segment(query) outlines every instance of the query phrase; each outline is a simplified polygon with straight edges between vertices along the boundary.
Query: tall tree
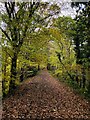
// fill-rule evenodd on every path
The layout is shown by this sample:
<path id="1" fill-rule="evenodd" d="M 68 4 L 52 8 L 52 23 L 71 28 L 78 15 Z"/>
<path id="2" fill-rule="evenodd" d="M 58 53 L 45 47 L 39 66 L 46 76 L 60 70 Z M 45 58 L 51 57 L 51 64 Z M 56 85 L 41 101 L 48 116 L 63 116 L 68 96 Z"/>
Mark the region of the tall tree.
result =
<path id="1" fill-rule="evenodd" d="M 82 84 L 83 82 L 82 86 L 85 88 L 86 80 L 85 76 L 86 78 L 85 68 L 89 69 L 90 65 L 90 46 L 89 48 L 90 44 L 90 33 L 89 35 L 90 31 L 90 26 L 89 28 L 90 24 L 90 2 L 78 2 L 76 3 L 72 3 L 72 6 L 75 7 L 76 7 L 77 11 L 77 13 L 75 18 L 76 24 L 76 30 L 75 28 L 76 33 L 74 37 L 74 42 L 76 47 L 75 47 L 77 59 L 77 64 L 81 64 L 83 66 L 82 69 L 82 77 L 83 81 Z"/>
<path id="2" fill-rule="evenodd" d="M 48 23 L 47 21 L 51 19 L 51 17 L 58 13 L 59 13 L 60 9 L 58 8 L 60 7 L 56 8 L 57 5 L 51 5 L 48 3 L 40 3 L 39 1 L 37 2 L 23 2 L 19 3 L 11 2 L 5 2 L 5 10 L 6 10 L 4 14 L 2 14 L 2 18 L 3 22 L 6 27 L 5 28 L 1 27 L 0 28 L 5 36 L 6 36 L 6 40 L 8 40 L 12 48 L 12 52 L 13 54 L 11 58 L 11 74 L 10 87 L 10 91 L 12 91 L 12 87 L 14 90 L 15 86 L 15 82 L 17 71 L 16 72 L 17 64 L 18 54 L 19 54 L 21 46 L 22 46 L 24 41 L 28 35 L 28 34 L 34 32 L 38 27 L 40 30 L 40 22 L 43 26 L 45 22 L 45 24 L 47 27 L 46 23 Z M 44 9 L 46 9 L 46 12 L 44 12 Z M 44 16 L 41 16 L 42 15 Z"/>
<path id="3" fill-rule="evenodd" d="M 16 74 L 17 60 L 18 54 L 25 38 L 27 34 L 28 26 L 36 9 L 38 8 L 39 4 L 39 2 L 35 3 L 31 4 L 33 3 L 27 4 L 29 3 L 24 3 L 18 4 L 20 3 L 10 2 L 5 2 L 5 6 L 6 12 L 4 15 L 2 15 L 3 22 L 6 24 L 6 28 L 4 31 L 4 29 L 0 27 L 0 28 L 5 35 L 8 40 L 11 44 L 13 52 L 13 54 L 11 62 L 11 73 L 10 88 L 9 86 L 10 90 L 10 91 L 15 88 L 15 84 Z M 17 6 L 15 5 L 17 4 Z"/>

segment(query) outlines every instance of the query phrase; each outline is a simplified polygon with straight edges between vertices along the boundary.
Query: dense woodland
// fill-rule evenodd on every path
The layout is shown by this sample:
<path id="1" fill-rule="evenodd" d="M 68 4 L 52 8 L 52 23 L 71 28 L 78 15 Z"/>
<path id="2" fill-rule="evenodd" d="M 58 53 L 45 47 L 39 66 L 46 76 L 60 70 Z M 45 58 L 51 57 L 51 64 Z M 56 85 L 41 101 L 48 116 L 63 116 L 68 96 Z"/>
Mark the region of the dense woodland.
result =
<path id="1" fill-rule="evenodd" d="M 90 97 L 90 2 L 79 3 L 79 2 L 74 3 L 74 2 L 71 3 L 71 7 L 76 10 L 76 14 L 74 18 L 70 16 L 62 16 L 60 15 L 61 11 L 61 5 L 55 3 L 41 2 L 37 1 L 39 2 L 8 2 L 2 3 L 3 8 L 1 14 L 1 25 L 0 29 L 2 32 L 1 44 L 2 50 L 2 55 L 1 59 L 2 63 L 2 85 L 3 97 L 5 97 L 8 93 L 12 93 L 18 85 L 20 85 L 22 81 L 37 74 L 38 71 L 45 68 L 49 70 L 62 81 L 68 83 L 79 92 L 80 92 L 84 95 Z"/>

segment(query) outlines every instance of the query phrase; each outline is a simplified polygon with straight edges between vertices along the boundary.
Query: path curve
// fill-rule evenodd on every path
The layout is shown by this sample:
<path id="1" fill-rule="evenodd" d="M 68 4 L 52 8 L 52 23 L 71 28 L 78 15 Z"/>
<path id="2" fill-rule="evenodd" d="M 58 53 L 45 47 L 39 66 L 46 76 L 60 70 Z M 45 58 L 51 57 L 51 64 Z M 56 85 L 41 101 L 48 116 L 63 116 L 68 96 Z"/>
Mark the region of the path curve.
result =
<path id="1" fill-rule="evenodd" d="M 49 74 L 47 70 L 42 70 L 38 75 L 23 82 L 18 89 L 17 91 L 16 89 L 14 96 L 11 96 L 3 100 L 3 116 L 2 120 L 24 120 L 22 119 L 26 120 L 39 119 L 52 120 L 61 119 L 59 120 L 71 119 L 75 120 L 76 119 L 80 119 L 90 120 L 90 103 L 87 101 L 83 99 L 74 93 L 73 92 L 70 88 L 65 85 L 57 80 Z"/>

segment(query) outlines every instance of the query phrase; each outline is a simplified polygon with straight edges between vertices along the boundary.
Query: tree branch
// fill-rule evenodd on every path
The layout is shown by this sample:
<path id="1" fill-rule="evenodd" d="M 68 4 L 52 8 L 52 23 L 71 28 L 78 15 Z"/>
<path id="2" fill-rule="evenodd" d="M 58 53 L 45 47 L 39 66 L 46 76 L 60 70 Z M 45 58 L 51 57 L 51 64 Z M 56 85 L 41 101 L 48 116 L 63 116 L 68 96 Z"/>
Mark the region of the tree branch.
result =
<path id="1" fill-rule="evenodd" d="M 44 20 L 46 20 L 48 18 L 52 17 L 60 12 L 58 10 L 57 12 L 53 14 L 49 14 L 43 18 L 36 21 L 40 23 L 41 21 L 43 24 Z"/>
<path id="2" fill-rule="evenodd" d="M 26 23 L 29 23 L 29 19 L 32 18 L 33 15 L 36 10 L 39 6 L 40 3 L 38 1 L 36 4 L 34 3 L 30 6 L 29 11 L 29 15 L 27 20 Z M 22 37 L 23 35 L 23 38 L 20 38 L 18 48 L 19 46 L 19 50 L 22 45 L 24 41 L 22 40 L 25 39 L 28 28 L 28 24 L 26 24 L 24 29 L 23 33 Z"/>
<path id="3" fill-rule="evenodd" d="M 5 32 L 7 31 L 5 31 L 0 27 L 1 30 L 5 35 L 8 39 L 8 40 L 12 41 L 11 40 L 7 33 Z"/>

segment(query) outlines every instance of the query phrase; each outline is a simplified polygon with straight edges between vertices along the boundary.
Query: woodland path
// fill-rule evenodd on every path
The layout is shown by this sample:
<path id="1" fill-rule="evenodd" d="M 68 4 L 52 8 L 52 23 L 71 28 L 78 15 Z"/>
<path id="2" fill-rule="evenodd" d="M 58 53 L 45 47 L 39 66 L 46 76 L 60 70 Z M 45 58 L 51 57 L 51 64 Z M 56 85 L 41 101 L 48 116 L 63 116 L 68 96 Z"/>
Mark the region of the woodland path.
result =
<path id="1" fill-rule="evenodd" d="M 72 89 L 60 82 L 55 78 L 50 75 L 47 70 L 42 70 L 39 74 L 34 77 L 30 78 L 22 83 L 17 90 L 16 90 L 14 95 L 9 97 L 4 100 L 3 101 L 3 116 L 2 120 L 40 120 L 42 119 L 47 120 L 56 120 L 56 119 L 60 120 L 64 120 L 68 119 L 68 120 L 72 119 L 74 120 L 78 119 L 82 120 L 83 119 L 88 120 L 86 119 L 90 120 L 90 103 L 87 101 L 83 99 L 74 93 Z"/>

